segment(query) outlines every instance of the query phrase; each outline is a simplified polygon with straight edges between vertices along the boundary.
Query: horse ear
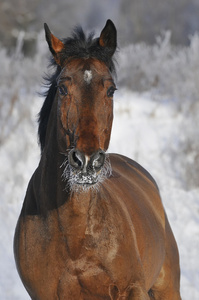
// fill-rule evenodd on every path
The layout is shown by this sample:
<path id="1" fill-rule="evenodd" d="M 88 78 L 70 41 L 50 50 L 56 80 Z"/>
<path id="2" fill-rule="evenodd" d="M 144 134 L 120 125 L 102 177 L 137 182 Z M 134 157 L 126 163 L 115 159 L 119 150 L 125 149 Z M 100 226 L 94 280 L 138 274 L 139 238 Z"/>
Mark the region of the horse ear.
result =
<path id="1" fill-rule="evenodd" d="M 110 49 L 110 55 L 111 57 L 114 53 L 116 49 L 117 45 L 117 31 L 113 22 L 109 19 L 110 20 L 107 20 L 106 24 L 102 31 L 99 39 L 99 43 L 101 47 L 106 47 Z"/>
<path id="2" fill-rule="evenodd" d="M 53 35 L 50 30 L 47 24 L 45 23 L 44 22 L 44 26 L 45 32 L 46 40 L 49 46 L 49 48 L 54 57 L 56 62 L 59 64 L 60 64 L 60 53 L 64 47 L 64 46 L 63 42 Z"/>

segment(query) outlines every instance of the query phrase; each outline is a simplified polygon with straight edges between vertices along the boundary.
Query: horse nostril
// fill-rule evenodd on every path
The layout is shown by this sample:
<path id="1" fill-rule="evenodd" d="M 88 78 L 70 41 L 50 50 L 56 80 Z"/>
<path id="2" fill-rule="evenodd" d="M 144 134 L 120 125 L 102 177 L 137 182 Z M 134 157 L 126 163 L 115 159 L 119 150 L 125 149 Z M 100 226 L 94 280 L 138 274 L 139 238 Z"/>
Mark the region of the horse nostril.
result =
<path id="1" fill-rule="evenodd" d="M 73 168 L 81 170 L 82 169 L 83 169 L 85 162 L 85 158 L 83 154 L 78 150 L 72 150 L 71 152 L 70 150 L 69 157 L 69 163 Z"/>
<path id="2" fill-rule="evenodd" d="M 69 154 L 68 159 L 70 166 L 77 170 L 84 172 L 84 173 L 91 172 L 95 171 L 96 172 L 100 171 L 104 164 L 105 160 L 105 152 L 101 150 L 99 150 L 95 153 L 89 157 L 89 156 L 84 155 L 83 153 L 76 149 L 73 149 Z"/>
<path id="3" fill-rule="evenodd" d="M 105 152 L 101 150 L 100 150 L 94 154 L 91 159 L 91 163 L 93 167 L 96 170 L 94 171 L 98 171 L 103 167 L 105 160 Z"/>

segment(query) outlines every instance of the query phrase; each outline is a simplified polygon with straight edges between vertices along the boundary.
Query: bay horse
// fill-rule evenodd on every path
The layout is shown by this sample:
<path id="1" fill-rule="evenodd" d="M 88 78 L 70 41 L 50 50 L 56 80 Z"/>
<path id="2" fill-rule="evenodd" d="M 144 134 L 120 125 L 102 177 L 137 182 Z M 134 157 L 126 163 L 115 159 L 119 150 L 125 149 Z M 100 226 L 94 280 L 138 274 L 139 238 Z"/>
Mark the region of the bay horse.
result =
<path id="1" fill-rule="evenodd" d="M 117 31 L 112 21 L 108 20 L 99 37 L 95 39 L 93 34 L 86 35 L 80 27 L 74 31 L 72 37 L 60 40 L 52 34 L 45 23 L 46 38 L 56 71 L 50 79 L 49 89 L 39 115 L 39 138 L 41 146 L 41 156 L 39 164 L 30 181 L 16 228 L 14 242 L 14 250 L 17 269 L 24 285 L 31 298 L 35 300 L 101 300 L 131 299 L 136 300 L 180 300 L 179 282 L 180 278 L 179 258 L 177 246 L 162 204 L 157 184 L 150 174 L 136 162 L 119 154 L 107 154 L 113 118 L 113 96 L 116 86 L 114 82 L 115 70 L 113 56 L 117 47 Z"/>

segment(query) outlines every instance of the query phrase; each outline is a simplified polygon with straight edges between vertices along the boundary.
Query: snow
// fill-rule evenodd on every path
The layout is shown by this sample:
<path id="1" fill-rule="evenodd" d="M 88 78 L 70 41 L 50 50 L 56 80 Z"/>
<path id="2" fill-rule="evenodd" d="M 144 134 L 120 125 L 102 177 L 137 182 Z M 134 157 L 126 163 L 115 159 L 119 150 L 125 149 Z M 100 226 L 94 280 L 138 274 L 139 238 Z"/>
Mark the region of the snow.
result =
<path id="1" fill-rule="evenodd" d="M 198 126 L 193 112 L 189 115 L 186 109 L 179 109 L 177 96 L 172 90 L 157 99 L 157 91 L 153 88 L 136 92 L 120 83 L 119 90 L 115 93 L 114 108 L 114 120 L 109 151 L 123 154 L 137 161 L 150 172 L 158 183 L 165 208 L 179 248 L 181 269 L 181 291 L 183 300 L 199 300 L 199 260 L 198 256 L 199 246 L 199 189 L 197 168 L 195 169 L 198 148 L 193 147 Z M 12 248 L 14 231 L 28 182 L 39 161 L 39 148 L 37 144 L 37 131 L 36 116 L 42 103 L 41 99 L 31 91 L 37 88 L 35 84 L 28 92 L 24 87 L 19 93 L 20 97 L 19 105 L 14 108 L 12 115 L 12 120 L 4 118 L 8 127 L 4 131 L 4 137 L 0 145 L 0 245 L 0 299 L 9 300 L 25 300 L 29 298 L 21 282 L 16 270 Z M 180 95 L 188 85 L 191 92 L 190 82 L 184 82 Z M 23 112 L 23 119 L 15 125 L 15 121 Z M 23 83 L 19 73 L 18 83 L 15 87 Z M 40 61 L 37 57 L 37 64 L 33 67 L 40 66 Z M 32 76 L 38 77 L 36 68 Z M 186 98 L 189 93 L 186 89 Z"/>

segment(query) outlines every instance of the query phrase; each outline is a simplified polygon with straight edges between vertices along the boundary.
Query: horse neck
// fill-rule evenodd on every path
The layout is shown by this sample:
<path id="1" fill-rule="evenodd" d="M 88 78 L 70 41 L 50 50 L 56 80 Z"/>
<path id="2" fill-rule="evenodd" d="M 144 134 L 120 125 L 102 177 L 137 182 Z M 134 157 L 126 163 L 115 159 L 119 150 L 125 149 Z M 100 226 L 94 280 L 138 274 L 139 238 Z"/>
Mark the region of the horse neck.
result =
<path id="1" fill-rule="evenodd" d="M 36 181 L 39 188 L 37 192 L 37 200 L 40 212 L 45 214 L 47 210 L 55 209 L 61 205 L 66 201 L 68 197 L 68 193 L 65 189 L 67 182 L 62 180 L 62 176 L 63 170 L 61 167 L 64 161 L 64 156 L 60 152 L 58 141 L 58 130 L 59 132 L 58 123 L 58 118 L 57 114 L 58 108 L 57 99 L 54 100 L 49 118 L 48 123 L 46 134 L 45 145 L 43 150 L 38 168 L 34 176 Z"/>
<path id="2" fill-rule="evenodd" d="M 48 124 L 46 135 L 46 143 L 43 151 L 41 157 L 40 163 L 37 171 L 35 174 L 40 187 L 38 193 L 39 204 L 41 213 L 46 215 L 46 212 L 53 209 L 57 209 L 68 201 L 70 204 L 69 210 L 75 211 L 75 214 L 86 215 L 90 201 L 91 197 L 90 191 L 84 191 L 83 193 L 71 191 L 66 177 L 63 181 L 63 176 L 65 156 L 61 153 L 63 148 L 67 149 L 67 145 L 59 145 L 60 141 L 60 130 L 63 130 L 60 127 L 60 123 L 57 112 L 59 108 L 58 109 L 58 104 L 57 99 L 55 99 L 52 107 L 49 119 Z"/>

